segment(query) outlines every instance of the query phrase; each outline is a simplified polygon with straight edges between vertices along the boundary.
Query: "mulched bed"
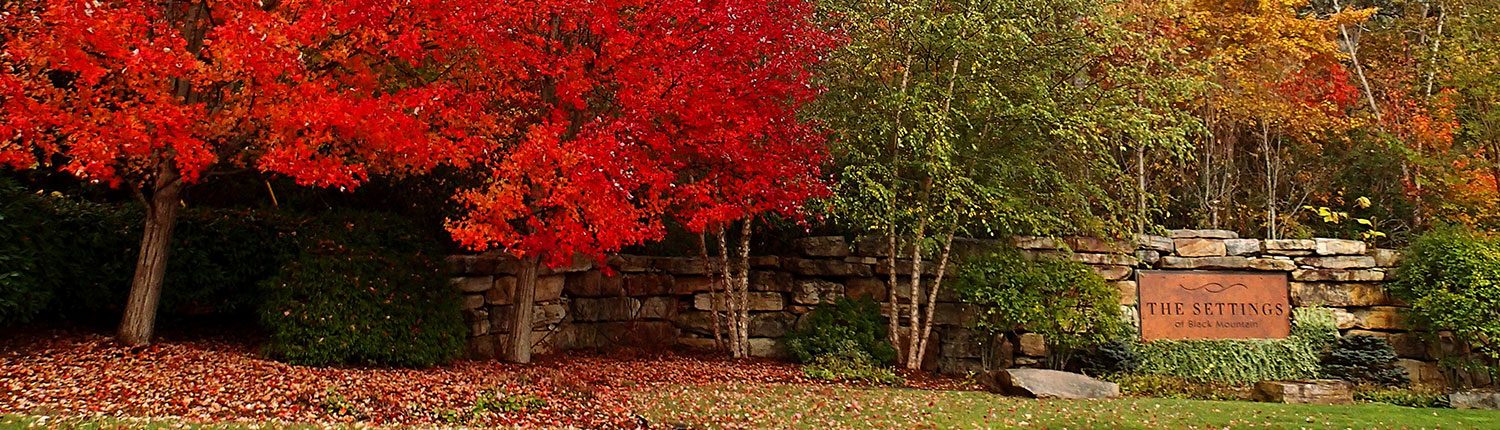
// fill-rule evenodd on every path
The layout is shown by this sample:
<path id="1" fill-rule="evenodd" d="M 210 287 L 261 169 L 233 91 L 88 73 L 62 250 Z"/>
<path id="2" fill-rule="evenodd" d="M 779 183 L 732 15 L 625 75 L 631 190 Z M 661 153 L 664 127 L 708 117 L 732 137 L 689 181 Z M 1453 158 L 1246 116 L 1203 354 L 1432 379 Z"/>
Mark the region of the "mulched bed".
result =
<path id="1" fill-rule="evenodd" d="M 738 382 L 811 384 L 794 364 L 763 360 L 733 360 L 693 353 L 644 354 L 625 351 L 612 354 L 577 353 L 543 356 L 529 367 L 490 361 L 464 361 L 433 369 L 321 368 L 288 365 L 263 358 L 247 341 L 212 338 L 169 339 L 141 348 L 128 348 L 101 334 L 72 331 L 47 331 L 9 335 L 0 340 L 0 412 L 149 417 L 179 417 L 194 421 L 279 421 L 321 423 L 509 425 L 592 428 L 640 428 L 648 424 L 636 414 L 632 393 L 673 385 Z M 492 399 L 540 400 L 518 410 L 467 414 L 484 392 Z M 908 373 L 908 384 L 917 389 L 969 389 L 962 380 Z"/>

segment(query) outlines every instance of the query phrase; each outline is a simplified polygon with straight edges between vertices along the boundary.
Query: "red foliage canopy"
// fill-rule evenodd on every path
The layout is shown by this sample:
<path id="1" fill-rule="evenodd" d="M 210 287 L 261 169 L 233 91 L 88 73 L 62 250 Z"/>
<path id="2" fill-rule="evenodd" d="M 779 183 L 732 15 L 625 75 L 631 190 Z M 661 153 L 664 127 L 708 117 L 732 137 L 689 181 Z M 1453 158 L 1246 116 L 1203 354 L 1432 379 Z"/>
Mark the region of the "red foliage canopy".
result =
<path id="1" fill-rule="evenodd" d="M 486 86 L 493 74 L 473 67 L 475 48 L 499 49 L 500 38 L 459 37 L 486 32 L 483 17 L 494 13 L 481 1 L 407 0 L 394 7 L 388 2 L 321 0 L 147 1 L 6 1 L 0 20 L 0 104 L 5 108 L 0 126 L 0 162 L 18 168 L 49 167 L 113 185 L 142 186 L 165 165 L 191 184 L 217 166 L 253 167 L 290 176 L 303 185 L 354 187 L 374 173 L 422 172 L 442 163 L 464 165 L 488 146 L 483 137 L 501 122 L 491 109 L 499 93 Z"/>
<path id="2" fill-rule="evenodd" d="M 514 26 L 525 46 L 516 54 L 525 72 L 513 86 L 534 90 L 522 109 L 531 119 L 509 147 L 493 153 L 491 182 L 460 195 L 469 211 L 448 226 L 456 238 L 473 249 L 500 247 L 520 255 L 540 255 L 555 265 L 577 253 L 596 255 L 662 236 L 664 219 L 677 214 L 693 230 L 770 210 L 795 211 L 803 201 L 827 192 L 819 171 L 826 158 L 822 136 L 796 116 L 796 108 L 817 94 L 809 82 L 809 68 L 828 47 L 832 39 L 811 24 L 810 2 L 655 0 L 572 2 L 532 0 L 516 7 L 525 11 Z"/>

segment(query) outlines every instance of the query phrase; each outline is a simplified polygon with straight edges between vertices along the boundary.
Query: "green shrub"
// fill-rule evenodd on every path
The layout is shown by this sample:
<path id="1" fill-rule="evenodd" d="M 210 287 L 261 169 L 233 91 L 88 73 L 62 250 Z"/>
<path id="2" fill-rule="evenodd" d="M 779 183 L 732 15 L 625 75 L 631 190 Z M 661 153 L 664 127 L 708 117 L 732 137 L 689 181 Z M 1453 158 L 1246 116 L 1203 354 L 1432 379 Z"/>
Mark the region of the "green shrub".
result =
<path id="1" fill-rule="evenodd" d="M 1354 396 L 1355 400 L 1364 402 L 1383 403 L 1401 406 L 1419 408 L 1446 408 L 1451 407 L 1447 395 L 1439 390 L 1420 388 L 1396 388 L 1374 385 L 1360 385 L 1355 387 Z"/>
<path id="2" fill-rule="evenodd" d="M 322 222 L 323 227 L 310 236 L 301 255 L 264 284 L 267 293 L 261 320 L 271 336 L 265 349 L 270 356 L 295 364 L 316 365 L 367 364 L 421 367 L 447 363 L 459 355 L 466 332 L 459 310 L 457 293 L 447 283 L 430 237 L 407 225 L 398 218 L 361 214 Z"/>
<path id="3" fill-rule="evenodd" d="M 1121 337 L 1090 348 L 1084 353 L 1079 356 L 1080 362 L 1080 369 L 1090 374 L 1103 375 L 1135 372 L 1139 365 L 1139 357 L 1136 351 L 1137 341 L 1132 337 Z"/>
<path id="4" fill-rule="evenodd" d="M 1177 399 L 1202 400 L 1245 400 L 1249 398 L 1251 389 L 1246 385 L 1236 385 L 1209 383 L 1195 381 L 1180 377 L 1163 375 L 1150 375 L 1131 373 L 1118 373 L 1105 378 L 1120 385 L 1121 393 L 1131 396 Z"/>
<path id="5" fill-rule="evenodd" d="M 1385 386 L 1402 386 L 1408 384 L 1409 380 L 1404 369 L 1399 366 L 1398 359 L 1393 347 L 1383 338 L 1365 335 L 1355 335 L 1340 338 L 1322 359 L 1322 371 L 1325 376 L 1344 380 L 1359 384 L 1369 384 Z"/>
<path id="6" fill-rule="evenodd" d="M 1410 244 L 1404 255 L 1394 281 L 1388 284 L 1393 294 L 1411 304 L 1409 312 L 1418 325 L 1452 331 L 1457 338 L 1490 362 L 1500 361 L 1500 240 L 1492 236 L 1480 234 L 1457 227 L 1440 227 L 1421 235 Z"/>
<path id="7" fill-rule="evenodd" d="M 886 322 L 880 312 L 880 306 L 869 298 L 855 299 L 841 298 L 832 304 L 818 307 L 809 314 L 806 322 L 789 332 L 785 339 L 787 349 L 792 358 L 801 363 L 812 363 L 819 355 L 844 354 L 847 349 L 854 349 L 869 357 L 877 365 L 887 365 L 894 362 L 896 353 L 888 341 Z"/>
<path id="8" fill-rule="evenodd" d="M 42 220 L 38 218 L 32 197 L 16 184 L 0 178 L 0 327 L 29 322 L 45 309 L 53 295 L 53 289 L 48 286 L 40 272 L 44 263 L 40 257 L 40 244 L 34 233 Z"/>
<path id="9" fill-rule="evenodd" d="M 1141 374 L 1173 376 L 1196 382 L 1227 384 L 1246 384 L 1267 380 L 1315 378 L 1319 375 L 1322 352 L 1337 332 L 1328 310 L 1316 308 L 1297 308 L 1294 312 L 1293 331 L 1287 339 L 1177 340 L 1157 340 L 1141 343 L 1135 347 L 1140 363 L 1136 371 Z"/>
<path id="10" fill-rule="evenodd" d="M 878 364 L 852 340 L 845 340 L 838 350 L 817 355 L 811 362 L 803 367 L 804 373 L 810 378 L 823 380 L 849 382 L 879 385 L 899 385 L 903 379 L 891 370 Z"/>
<path id="11" fill-rule="evenodd" d="M 1054 368 L 1066 366 L 1075 352 L 1124 337 L 1127 325 L 1120 313 L 1119 292 L 1084 263 L 1044 256 L 1031 259 L 1014 250 L 1002 250 L 979 255 L 965 261 L 957 286 L 962 298 L 967 302 L 982 307 L 978 327 L 993 333 L 1013 332 L 1022 329 L 1043 335 L 1048 343 L 1049 364 Z"/>

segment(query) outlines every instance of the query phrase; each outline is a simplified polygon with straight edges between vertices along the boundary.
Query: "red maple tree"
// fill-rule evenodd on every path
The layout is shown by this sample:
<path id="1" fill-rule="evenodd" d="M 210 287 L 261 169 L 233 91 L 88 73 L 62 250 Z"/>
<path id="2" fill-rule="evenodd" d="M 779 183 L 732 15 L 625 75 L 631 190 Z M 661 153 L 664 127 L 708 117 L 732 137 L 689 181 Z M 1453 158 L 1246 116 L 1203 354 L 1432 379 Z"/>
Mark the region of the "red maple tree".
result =
<path id="1" fill-rule="evenodd" d="M 461 193 L 464 214 L 449 223 L 449 229 L 464 246 L 477 250 L 499 248 L 524 259 L 512 327 L 529 327 L 533 288 L 539 264 L 560 265 L 580 255 L 600 258 L 608 252 L 663 236 L 663 221 L 678 215 L 696 230 L 770 210 L 792 211 L 825 189 L 820 179 L 824 139 L 796 116 L 796 109 L 817 93 L 809 81 L 810 69 L 832 39 L 811 24 L 812 6 L 807 2 L 648 0 L 574 2 L 534 0 L 513 5 L 523 11 L 511 25 L 522 45 L 510 54 L 522 67 L 512 87 L 528 89 L 532 96 L 516 98 L 525 125 L 484 163 L 490 173 L 488 185 Z M 511 330 L 505 358 L 523 363 L 529 359 L 529 330 Z"/>
<path id="2" fill-rule="evenodd" d="M 307 186 L 354 188 L 374 174 L 422 172 L 442 164 L 465 165 L 490 145 L 484 138 L 507 122 L 493 106 L 509 93 L 491 86 L 508 71 L 489 54 L 505 50 L 500 37 L 472 37 L 496 32 L 488 18 L 502 12 L 484 2 L 421 0 L 390 2 L 322 0 L 147 1 L 143 0 L 77 1 L 22 0 L 0 4 L 0 163 L 16 168 L 57 169 L 91 181 L 131 189 L 147 209 L 145 232 L 120 332 L 120 339 L 131 345 L 149 342 L 182 189 L 226 168 L 251 168 L 286 175 Z"/>

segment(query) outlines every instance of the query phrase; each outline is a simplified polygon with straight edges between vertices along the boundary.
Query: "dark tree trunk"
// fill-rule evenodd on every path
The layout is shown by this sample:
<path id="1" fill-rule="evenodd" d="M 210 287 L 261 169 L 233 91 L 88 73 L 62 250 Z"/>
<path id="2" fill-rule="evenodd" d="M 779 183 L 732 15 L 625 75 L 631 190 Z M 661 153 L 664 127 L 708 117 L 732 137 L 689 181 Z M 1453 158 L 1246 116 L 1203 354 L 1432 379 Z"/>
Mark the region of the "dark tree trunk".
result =
<path id="1" fill-rule="evenodd" d="M 133 346 L 145 345 L 151 340 L 165 273 L 173 230 L 178 215 L 180 195 L 183 185 L 171 167 L 163 167 L 155 181 L 154 192 L 142 199 L 146 205 L 145 225 L 136 267 L 123 317 L 118 330 L 119 339 L 125 344 Z"/>
<path id="2" fill-rule="evenodd" d="M 530 362 L 532 345 L 531 332 L 537 280 L 540 262 L 537 257 L 533 256 L 523 259 L 517 279 L 518 283 L 512 313 L 512 318 L 510 330 L 503 345 L 506 349 L 503 358 L 507 361 L 524 364 Z"/>

